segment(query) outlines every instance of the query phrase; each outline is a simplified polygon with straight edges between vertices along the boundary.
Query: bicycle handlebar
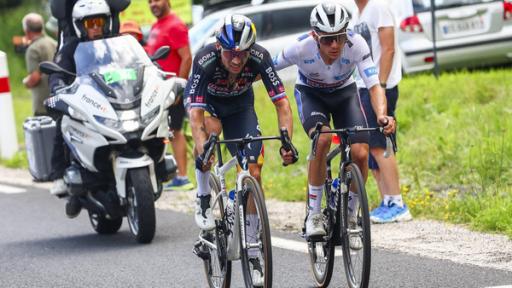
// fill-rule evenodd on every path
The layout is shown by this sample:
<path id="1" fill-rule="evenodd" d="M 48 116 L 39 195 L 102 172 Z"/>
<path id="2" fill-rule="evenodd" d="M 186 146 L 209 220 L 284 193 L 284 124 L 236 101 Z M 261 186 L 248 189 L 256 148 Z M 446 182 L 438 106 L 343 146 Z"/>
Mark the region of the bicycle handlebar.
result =
<path id="1" fill-rule="evenodd" d="M 384 133 L 384 128 L 382 127 L 364 128 L 360 126 L 356 126 L 347 128 L 337 129 L 332 129 L 324 131 L 321 130 L 323 126 L 323 122 L 317 122 L 315 128 L 314 132 L 312 134 L 312 146 L 311 150 L 312 152 L 312 156 L 315 157 L 316 155 L 316 150 L 319 137 L 320 134 L 335 133 L 346 135 L 350 135 L 355 134 L 360 132 L 364 132 L 379 131 L 380 133 Z M 386 148 L 384 153 L 384 157 L 387 158 L 392 154 L 392 150 L 394 145 L 390 137 L 386 135 Z"/>
<path id="2" fill-rule="evenodd" d="M 217 133 L 212 133 L 208 139 L 203 145 L 204 151 L 202 155 L 202 162 L 203 166 L 205 166 L 214 153 L 214 149 L 216 144 L 229 144 L 227 143 L 241 144 L 245 145 L 246 144 L 257 141 L 270 140 L 281 140 L 282 148 L 286 151 L 293 151 L 293 163 L 297 162 L 298 158 L 298 152 L 292 143 L 289 137 L 288 132 L 286 128 L 280 128 L 280 136 L 266 136 L 256 137 L 250 136 L 242 138 L 233 139 L 225 140 L 219 140 Z M 284 162 L 283 166 L 287 166 Z"/>

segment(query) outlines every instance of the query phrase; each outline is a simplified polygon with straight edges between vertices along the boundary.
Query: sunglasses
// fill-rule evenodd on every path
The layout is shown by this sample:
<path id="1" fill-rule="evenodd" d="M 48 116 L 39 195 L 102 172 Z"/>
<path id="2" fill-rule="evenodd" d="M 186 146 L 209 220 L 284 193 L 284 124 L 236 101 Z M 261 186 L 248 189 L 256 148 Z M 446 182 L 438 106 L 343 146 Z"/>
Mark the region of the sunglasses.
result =
<path id="1" fill-rule="evenodd" d="M 87 29 L 94 28 L 103 27 L 105 23 L 105 19 L 101 17 L 96 17 L 98 18 L 89 18 L 84 20 L 84 27 Z"/>
<path id="2" fill-rule="evenodd" d="M 228 50 L 222 49 L 222 56 L 230 60 L 239 57 L 237 58 L 243 59 L 248 57 L 249 55 L 249 51 L 240 51 Z"/>
<path id="3" fill-rule="evenodd" d="M 347 38 L 346 32 L 343 32 L 335 34 L 324 35 L 320 35 L 315 32 L 316 36 L 317 35 L 319 42 L 323 45 L 331 45 L 333 41 L 336 41 L 338 44 L 346 42 Z"/>

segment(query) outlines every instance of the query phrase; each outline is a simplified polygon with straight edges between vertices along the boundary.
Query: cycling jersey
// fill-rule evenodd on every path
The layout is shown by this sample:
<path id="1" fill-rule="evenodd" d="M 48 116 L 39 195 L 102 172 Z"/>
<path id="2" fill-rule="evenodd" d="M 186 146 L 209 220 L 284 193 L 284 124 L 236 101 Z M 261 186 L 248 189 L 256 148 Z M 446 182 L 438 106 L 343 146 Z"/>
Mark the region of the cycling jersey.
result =
<path id="1" fill-rule="evenodd" d="M 275 102 L 286 97 L 284 87 L 275 70 L 272 63 L 272 59 L 266 49 L 257 44 L 253 45 L 250 50 L 250 55 L 245 66 L 242 71 L 231 84 L 228 80 L 229 73 L 224 67 L 221 61 L 221 51 L 214 42 L 204 48 L 194 57 L 193 70 L 185 90 L 186 99 L 185 106 L 189 109 L 195 107 L 207 108 L 207 99 L 212 97 L 216 98 L 240 97 L 250 90 L 252 91 L 252 84 L 260 74 L 271 101 Z"/>
<path id="2" fill-rule="evenodd" d="M 310 33 L 302 35 L 291 45 L 287 47 L 274 58 L 274 64 L 277 71 L 292 65 L 297 65 L 298 69 L 298 75 L 296 84 L 308 86 L 313 88 L 322 89 L 325 93 L 338 89 L 346 87 L 355 81 L 352 75 L 357 68 L 367 87 L 371 87 L 380 83 L 379 82 L 377 70 L 372 60 L 369 49 L 365 41 L 360 35 L 356 34 L 349 30 L 347 33 L 347 41 L 344 47 L 340 58 L 330 65 L 325 64 L 320 55 L 318 44 Z"/>
<path id="3" fill-rule="evenodd" d="M 220 120 L 222 125 L 225 139 L 241 138 L 248 136 L 256 137 L 261 135 L 257 117 L 254 108 L 254 96 L 252 86 L 258 75 L 260 75 L 270 98 L 274 103 L 286 97 L 283 85 L 275 70 L 269 53 L 262 47 L 256 44 L 251 47 L 249 57 L 245 66 L 242 71 L 231 84 L 228 80 L 229 72 L 224 68 L 221 58 L 221 50 L 214 44 L 210 44 L 197 53 L 193 62 L 193 70 L 184 93 L 184 103 L 187 109 L 196 108 L 201 108 Z M 262 160 L 263 146 L 262 141 L 256 141 L 247 146 L 245 151 L 250 163 L 258 163 Z M 232 156 L 236 154 L 236 144 L 227 144 Z"/>

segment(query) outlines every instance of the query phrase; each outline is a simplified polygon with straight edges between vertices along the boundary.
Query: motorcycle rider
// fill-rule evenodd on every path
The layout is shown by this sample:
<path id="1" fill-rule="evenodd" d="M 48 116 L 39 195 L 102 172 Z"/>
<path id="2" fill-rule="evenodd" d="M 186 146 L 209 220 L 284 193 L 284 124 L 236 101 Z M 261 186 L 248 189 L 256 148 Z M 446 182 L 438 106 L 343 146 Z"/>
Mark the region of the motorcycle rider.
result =
<path id="1" fill-rule="evenodd" d="M 76 69 L 74 59 L 75 50 L 80 42 L 96 40 L 101 39 L 112 34 L 112 17 L 109 5 L 105 0 L 78 0 L 73 7 L 72 14 L 72 26 L 77 36 L 69 39 L 56 54 L 54 62 L 69 72 L 75 73 Z M 67 194 L 67 188 L 63 178 L 64 172 L 68 165 L 65 155 L 64 141 L 61 130 L 61 123 L 62 115 L 56 115 L 57 126 L 52 157 L 52 179 L 54 179 L 54 184 L 50 191 L 52 195 L 62 197 Z M 56 91 L 71 84 L 75 77 L 65 73 L 52 73 L 49 78 L 50 93 L 56 96 Z M 76 217 L 80 213 L 82 206 L 77 196 L 71 196 L 66 205 L 66 213 L 68 217 L 72 218 Z"/>

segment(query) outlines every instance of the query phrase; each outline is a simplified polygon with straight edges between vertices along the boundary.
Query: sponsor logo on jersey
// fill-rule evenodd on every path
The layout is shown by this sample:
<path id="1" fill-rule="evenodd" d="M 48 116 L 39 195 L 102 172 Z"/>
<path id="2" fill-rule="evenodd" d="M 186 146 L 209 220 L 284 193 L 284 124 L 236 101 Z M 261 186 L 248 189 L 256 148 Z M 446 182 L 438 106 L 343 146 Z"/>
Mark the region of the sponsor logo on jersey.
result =
<path id="1" fill-rule="evenodd" d="M 195 74 L 193 77 L 192 83 L 190 87 L 189 94 L 192 95 L 196 92 L 197 91 L 195 91 L 199 83 L 199 81 L 201 77 L 199 74 Z"/>
<path id="2" fill-rule="evenodd" d="M 211 52 L 205 55 L 199 59 L 198 64 L 204 67 L 206 66 L 215 59 L 215 52 Z"/>
<path id="3" fill-rule="evenodd" d="M 304 62 L 306 64 L 311 64 L 315 63 L 315 60 L 313 59 L 305 59 Z"/>
<path id="4" fill-rule="evenodd" d="M 315 78 L 320 77 L 320 73 L 316 72 L 313 72 L 309 74 L 309 76 Z"/>
<path id="5" fill-rule="evenodd" d="M 263 60 L 264 56 L 263 53 L 254 49 L 251 49 L 250 52 L 250 54 L 254 60 L 255 60 L 259 63 Z"/>
<path id="6" fill-rule="evenodd" d="M 268 74 L 267 75 L 274 86 L 276 86 L 280 84 L 280 82 L 275 72 L 272 68 L 273 67 L 269 67 L 264 71 Z"/>
<path id="7" fill-rule="evenodd" d="M 341 63 L 344 64 L 350 64 L 350 60 L 346 58 L 342 57 L 341 59 Z"/>
<path id="8" fill-rule="evenodd" d="M 364 70 L 364 72 L 366 76 L 366 77 L 370 77 L 378 74 L 377 69 L 375 66 L 371 66 L 373 67 L 370 67 Z"/>

